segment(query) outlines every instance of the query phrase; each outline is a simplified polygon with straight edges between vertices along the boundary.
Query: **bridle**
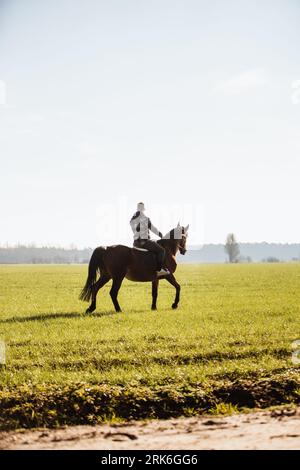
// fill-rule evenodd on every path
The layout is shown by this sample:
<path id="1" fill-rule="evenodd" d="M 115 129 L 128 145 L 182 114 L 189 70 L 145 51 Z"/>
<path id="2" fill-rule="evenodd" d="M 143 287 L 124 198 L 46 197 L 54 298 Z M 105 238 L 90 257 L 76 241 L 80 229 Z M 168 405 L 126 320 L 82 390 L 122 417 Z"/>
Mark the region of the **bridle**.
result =
<path id="1" fill-rule="evenodd" d="M 178 248 L 180 252 L 182 251 L 186 252 L 186 250 L 185 246 L 183 246 L 180 242 L 178 245 Z M 186 242 L 187 234 L 183 233 L 182 232 L 182 237 L 180 241 L 181 243 L 182 241 L 183 239 L 185 243 Z"/>

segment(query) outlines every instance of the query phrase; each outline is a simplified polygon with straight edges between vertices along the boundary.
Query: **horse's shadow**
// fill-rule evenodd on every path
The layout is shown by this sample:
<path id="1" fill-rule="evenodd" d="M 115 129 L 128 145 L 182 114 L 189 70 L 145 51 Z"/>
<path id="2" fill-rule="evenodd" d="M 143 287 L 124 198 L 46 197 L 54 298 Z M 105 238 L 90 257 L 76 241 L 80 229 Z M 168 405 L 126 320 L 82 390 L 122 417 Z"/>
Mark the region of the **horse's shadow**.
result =
<path id="1" fill-rule="evenodd" d="M 37 321 L 44 322 L 49 320 L 64 319 L 79 318 L 81 319 L 87 317 L 97 317 L 99 318 L 109 316 L 116 315 L 116 311 L 103 311 L 105 312 L 92 313 L 88 314 L 75 312 L 67 313 L 59 312 L 61 313 L 41 314 L 31 316 L 13 317 L 0 320 L 0 324 L 21 323 L 33 321 Z"/>
<path id="2" fill-rule="evenodd" d="M 37 321 L 44 322 L 49 320 L 64 319 L 79 318 L 81 319 L 90 317 L 95 318 L 99 318 L 111 316 L 120 315 L 114 310 L 110 310 L 106 311 L 100 312 L 95 312 L 87 314 L 83 312 L 80 313 L 76 312 L 69 312 L 71 313 L 64 312 L 39 314 L 30 316 L 24 316 L 18 317 L 14 316 L 9 318 L 0 319 L 0 324 L 4 324 L 21 323 Z M 149 310 L 143 309 L 132 308 L 134 309 L 129 310 L 133 313 L 140 313 Z M 166 307 L 162 307 L 154 312 L 156 312 L 159 310 L 162 312 L 173 310 L 170 308 Z"/>

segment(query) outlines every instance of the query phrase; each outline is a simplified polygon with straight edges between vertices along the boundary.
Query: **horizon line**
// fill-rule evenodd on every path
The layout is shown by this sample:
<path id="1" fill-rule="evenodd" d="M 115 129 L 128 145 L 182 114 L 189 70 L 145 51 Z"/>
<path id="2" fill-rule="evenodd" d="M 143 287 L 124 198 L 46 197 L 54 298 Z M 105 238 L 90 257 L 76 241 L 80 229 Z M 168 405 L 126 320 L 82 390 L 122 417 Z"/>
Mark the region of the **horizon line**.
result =
<path id="1" fill-rule="evenodd" d="M 97 247 L 85 246 L 81 247 L 76 245 L 72 243 L 69 245 L 43 244 L 38 244 L 31 242 L 32 243 L 25 244 L 21 243 L 11 244 L 6 243 L 2 244 L 0 242 L 0 249 L 30 248 L 40 249 L 44 248 L 51 249 L 75 250 L 79 251 L 95 249 Z M 257 241 L 253 242 L 247 241 L 237 241 L 238 245 L 248 245 L 246 244 L 255 245 L 261 244 L 274 245 L 300 245 L 300 241 L 296 242 L 281 242 Z M 214 246 L 225 246 L 226 243 L 218 242 L 207 242 L 202 244 L 196 244 L 188 245 L 188 249 L 201 249 L 205 246 L 211 245 Z M 117 244 L 108 245 L 100 244 L 96 246 L 112 246 Z M 122 245 L 124 243 L 118 243 Z"/>

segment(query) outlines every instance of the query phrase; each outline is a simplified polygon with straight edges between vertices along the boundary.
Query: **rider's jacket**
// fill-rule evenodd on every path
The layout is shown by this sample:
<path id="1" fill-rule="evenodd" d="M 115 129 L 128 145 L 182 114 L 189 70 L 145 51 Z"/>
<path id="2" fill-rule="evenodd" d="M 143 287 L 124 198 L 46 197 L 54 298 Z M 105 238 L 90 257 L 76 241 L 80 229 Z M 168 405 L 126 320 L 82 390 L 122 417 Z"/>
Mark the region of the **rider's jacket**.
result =
<path id="1" fill-rule="evenodd" d="M 155 234 L 161 238 L 162 238 L 162 234 L 151 222 L 151 221 L 143 212 L 137 211 L 133 216 L 130 221 L 130 224 L 134 234 L 134 240 L 146 240 L 150 239 L 150 231 L 151 231 Z"/>

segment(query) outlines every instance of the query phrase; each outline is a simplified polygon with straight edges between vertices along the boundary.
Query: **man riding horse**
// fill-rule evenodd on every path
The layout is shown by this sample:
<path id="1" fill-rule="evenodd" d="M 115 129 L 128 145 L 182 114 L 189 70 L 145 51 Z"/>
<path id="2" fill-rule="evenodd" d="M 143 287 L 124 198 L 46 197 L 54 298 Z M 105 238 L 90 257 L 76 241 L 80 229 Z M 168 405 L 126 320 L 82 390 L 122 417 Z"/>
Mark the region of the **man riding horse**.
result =
<path id="1" fill-rule="evenodd" d="M 156 309 L 159 280 L 164 279 L 172 285 L 177 290 L 172 306 L 173 310 L 177 308 L 180 300 L 180 286 L 174 275 L 177 267 L 176 258 L 177 253 L 185 254 L 189 225 L 185 227 L 179 224 L 164 236 L 154 227 L 149 219 L 144 213 L 144 205 L 139 203 L 138 210 L 131 220 L 131 226 L 134 232 L 134 248 L 122 245 L 100 246 L 93 251 L 89 264 L 87 280 L 80 294 L 80 299 L 86 301 L 92 301 L 85 313 L 92 313 L 96 308 L 96 300 L 98 291 L 112 279 L 112 285 L 110 291 L 110 295 L 116 311 L 121 311 L 118 299 L 118 293 L 124 278 L 136 282 L 152 282 L 152 311 Z M 150 240 L 149 230 L 161 237 L 157 242 Z M 158 255 L 158 261 L 152 254 Z"/>
<path id="2" fill-rule="evenodd" d="M 170 274 L 167 269 L 163 269 L 163 265 L 165 258 L 165 251 L 164 247 L 160 245 L 155 241 L 150 239 L 150 231 L 161 238 L 163 238 L 162 233 L 154 226 L 149 218 L 145 214 L 145 207 L 143 202 L 139 202 L 137 206 L 137 211 L 130 220 L 130 224 L 134 234 L 134 247 L 139 248 L 145 249 L 152 252 L 156 255 L 157 263 L 157 276 L 159 277 L 164 276 Z"/>

